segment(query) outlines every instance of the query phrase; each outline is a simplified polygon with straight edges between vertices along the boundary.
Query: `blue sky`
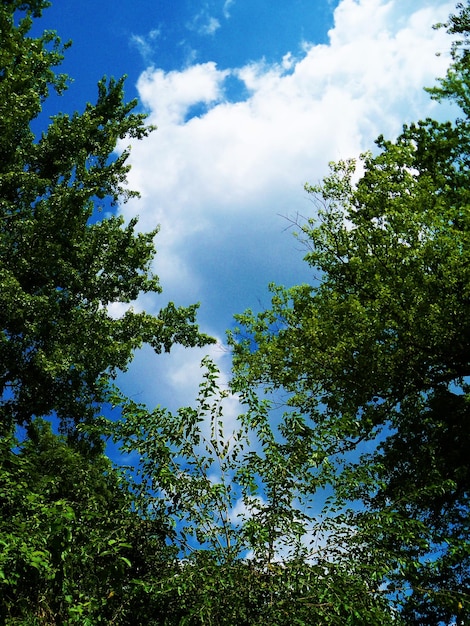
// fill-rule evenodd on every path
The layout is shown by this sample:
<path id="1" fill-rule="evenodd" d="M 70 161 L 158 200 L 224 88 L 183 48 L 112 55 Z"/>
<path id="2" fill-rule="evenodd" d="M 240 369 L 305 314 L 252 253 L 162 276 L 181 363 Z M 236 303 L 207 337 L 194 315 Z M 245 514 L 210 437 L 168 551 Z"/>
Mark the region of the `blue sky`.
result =
<path id="1" fill-rule="evenodd" d="M 100 77 L 128 75 L 127 96 L 139 98 L 139 106 L 159 128 L 149 138 L 132 146 L 130 186 L 143 194 L 119 209 L 127 220 L 138 213 L 143 231 L 160 224 L 155 268 L 165 290 L 162 296 L 144 298 L 134 306 L 156 312 L 169 298 L 179 304 L 201 301 L 199 320 L 203 330 L 217 337 L 220 344 L 210 352 L 227 372 L 231 358 L 224 347 L 225 330 L 233 325 L 233 313 L 269 306 L 268 282 L 290 285 L 313 279 L 302 259 L 303 251 L 291 234 L 291 221 L 298 214 L 311 217 L 313 206 L 303 190 L 304 183 L 321 181 L 331 160 L 353 157 L 374 146 L 374 139 L 381 133 L 393 138 L 403 123 L 429 116 L 447 116 L 421 89 L 445 72 L 449 43 L 444 32 L 432 30 L 431 25 L 446 18 L 456 4 L 442 0 L 257 0 L 97 0 L 57 0 L 40 21 L 43 27 L 57 30 L 63 40 L 74 40 L 62 68 L 75 79 L 66 95 L 51 105 L 70 112 L 93 100 Z M 137 400 L 174 407 L 192 402 L 200 377 L 199 362 L 205 352 L 176 350 L 172 356 L 154 356 L 144 349 L 120 381 L 124 391 Z M 112 313 L 119 316 L 123 309 L 115 306 Z"/>
<path id="2" fill-rule="evenodd" d="M 339 0 L 293 0 L 288 3 L 282 0 L 261 1 L 233 0 L 121 0 L 117 3 L 109 0 L 101 0 L 97 2 L 72 0 L 57 0 L 45 14 L 43 21 L 50 28 L 58 30 L 64 41 L 70 39 L 74 42 L 74 47 L 67 55 L 65 68 L 74 78 L 78 89 L 92 93 L 98 77 L 103 74 L 118 76 L 128 74 L 131 89 L 141 72 L 151 64 L 168 71 L 184 68 L 196 62 L 216 61 L 221 67 L 236 67 L 265 58 L 269 63 L 278 61 L 288 51 L 299 52 L 304 41 L 326 42 L 328 29 L 333 25 L 333 10 Z"/>

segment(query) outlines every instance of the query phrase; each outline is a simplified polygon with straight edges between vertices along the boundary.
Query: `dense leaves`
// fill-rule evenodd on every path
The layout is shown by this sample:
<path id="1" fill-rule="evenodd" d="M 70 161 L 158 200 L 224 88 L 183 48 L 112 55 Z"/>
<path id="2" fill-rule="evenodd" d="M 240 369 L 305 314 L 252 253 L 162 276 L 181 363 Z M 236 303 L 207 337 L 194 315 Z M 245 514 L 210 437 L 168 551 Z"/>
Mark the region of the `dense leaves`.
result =
<path id="1" fill-rule="evenodd" d="M 141 293 L 160 293 L 158 278 L 151 273 L 156 232 L 138 233 L 136 219 L 125 225 L 113 208 L 135 194 L 126 187 L 128 151 L 115 153 L 119 141 L 142 139 L 152 130 L 124 97 L 124 80 L 101 80 L 97 99 L 80 113 L 55 115 L 46 128 L 39 114 L 50 92 L 64 93 L 68 78 L 55 72 L 66 48 L 54 32 L 31 37 L 31 26 L 49 4 L 43 0 L 9 0 L 0 6 L 0 381 L 0 624 L 228 625 L 463 625 L 470 617 L 470 579 L 468 430 L 470 426 L 470 208 L 469 56 L 470 6 L 459 5 L 445 26 L 454 38 L 451 69 L 429 93 L 437 100 L 450 99 L 460 107 L 462 117 L 451 123 L 427 119 L 407 126 L 395 141 L 378 138 L 376 152 L 362 155 L 360 169 L 354 160 L 335 163 L 322 185 L 305 187 L 313 199 L 314 215 L 297 225 L 315 280 L 289 289 L 274 286 L 271 310 L 237 316 L 240 327 L 233 332 L 234 379 L 223 385 L 217 367 L 207 358 L 197 401 L 173 413 L 162 407 L 151 410 L 124 397 L 111 383 L 117 371 L 125 369 L 135 349 L 148 342 L 156 352 L 169 351 L 174 343 L 198 347 L 212 341 L 195 326 L 196 306 L 167 305 L 155 315 L 135 312 L 130 305 Z M 108 437 L 132 460 L 132 467 L 116 469 L 103 452 Z M 120 409 L 113 422 L 98 415 L 105 402 Z"/>
<path id="2" fill-rule="evenodd" d="M 171 302 L 155 315 L 134 312 L 130 304 L 144 292 L 160 293 L 161 287 L 151 271 L 156 230 L 143 235 L 136 230 L 136 219 L 127 224 L 113 214 L 115 205 L 136 194 L 126 189 L 128 151 L 116 153 L 118 140 L 143 138 L 153 129 L 145 126 L 145 116 L 134 112 L 136 102 L 124 102 L 124 80 L 100 80 L 96 104 L 87 104 L 82 113 L 55 115 L 49 123 L 40 116 L 44 102 L 53 90 L 63 95 L 68 78 L 55 72 L 66 48 L 54 32 L 31 37 L 32 24 L 49 4 L 43 0 L 9 1 L 0 6 L 0 267 L 0 622 L 6 624 L 137 623 L 134 614 L 146 625 L 159 617 L 145 590 L 148 579 L 155 583 L 174 562 L 174 554 L 165 547 L 167 528 L 161 519 L 143 520 L 135 511 L 127 482 L 104 455 L 95 418 L 107 396 L 110 382 L 118 369 L 126 369 L 135 349 L 147 342 L 158 352 L 169 351 L 175 342 L 186 346 L 203 345 L 212 340 L 199 332 L 195 322 L 196 306 L 177 307 Z M 68 437 L 55 435 L 45 417 L 59 424 Z M 110 306 L 118 304 L 124 313 L 112 316 Z"/>
<path id="3" fill-rule="evenodd" d="M 0 148 L 2 155 L 0 170 L 0 281 L 2 300 L 0 319 L 0 388 L 2 424 L 26 423 L 35 415 L 57 414 L 61 419 L 79 421 L 93 413 L 93 404 L 102 401 L 102 388 L 117 369 L 125 369 L 135 349 L 147 341 L 156 351 L 169 350 L 174 342 L 186 345 L 201 345 L 210 340 L 199 333 L 194 323 L 196 307 L 178 308 L 171 303 L 156 316 L 128 309 L 118 320 L 109 313 L 109 304 L 130 303 L 142 293 L 160 291 L 158 280 L 149 269 L 155 253 L 153 241 L 157 230 L 146 234 L 136 233 L 136 219 L 126 225 L 116 216 L 98 218 L 97 210 L 104 210 L 134 194 L 126 189 L 127 150 L 118 156 L 115 151 L 118 140 L 144 138 L 152 129 L 144 125 L 145 115 L 133 113 L 136 103 L 124 101 L 123 80 L 99 81 L 97 103 L 87 105 L 82 113 L 56 115 L 38 139 L 31 127 L 51 89 L 63 93 L 67 79 L 53 71 L 62 59 L 62 48 L 57 35 L 47 32 L 39 38 L 28 36 L 33 15 L 39 15 L 46 2 L 3 3 L 0 12 Z"/>
<path id="4" fill-rule="evenodd" d="M 30 437 L 21 442 L 3 439 L 0 469 L 0 623 L 26 623 L 27 618 L 34 616 L 43 624 L 66 624 L 130 623 L 133 611 L 139 610 L 145 616 L 147 600 L 143 601 L 142 586 L 147 578 L 158 580 L 173 561 L 165 545 L 167 530 L 163 520 L 145 521 L 132 512 L 132 502 L 127 483 L 102 451 L 82 440 L 79 448 L 70 446 L 65 437 L 55 435 L 46 421 L 35 420 L 30 427 Z"/>
<path id="5" fill-rule="evenodd" d="M 346 523 L 357 530 L 354 541 L 346 535 L 345 543 L 355 546 L 364 564 L 375 559 L 377 572 L 387 580 L 405 617 L 413 623 L 438 624 L 464 619 L 470 576 L 468 510 L 469 487 L 468 440 L 469 409 L 467 380 L 470 373 L 470 221 L 468 89 L 468 8 L 460 7 L 460 14 L 449 21 L 450 32 L 466 35 L 453 49 L 453 63 L 448 74 L 431 93 L 435 99 L 452 98 L 464 113 L 455 123 L 426 120 L 406 127 L 395 142 L 378 138 L 378 153 L 362 155 L 363 173 L 355 183 L 357 169 L 354 160 L 332 164 L 331 173 L 319 187 L 305 186 L 313 198 L 317 214 L 299 225 L 299 235 L 309 249 L 306 259 L 318 277 L 317 283 L 290 288 L 273 287 L 272 309 L 255 316 L 250 311 L 238 317 L 243 327 L 233 337 L 237 386 L 262 384 L 269 389 L 283 388 L 289 392 L 289 404 L 305 413 L 311 448 L 337 459 L 339 476 L 333 478 L 341 505 L 354 498 L 366 505 L 365 511 L 351 511 Z M 351 451 L 359 455 L 366 446 L 375 450 L 354 461 Z"/>

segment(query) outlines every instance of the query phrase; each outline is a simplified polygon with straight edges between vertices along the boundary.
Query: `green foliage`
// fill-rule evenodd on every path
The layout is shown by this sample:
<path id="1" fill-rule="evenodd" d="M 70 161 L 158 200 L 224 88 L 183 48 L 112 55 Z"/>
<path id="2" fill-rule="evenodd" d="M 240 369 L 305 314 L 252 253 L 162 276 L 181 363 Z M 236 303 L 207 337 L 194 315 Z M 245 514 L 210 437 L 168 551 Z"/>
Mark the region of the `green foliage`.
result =
<path id="1" fill-rule="evenodd" d="M 313 284 L 286 289 L 274 286 L 271 309 L 256 315 L 249 311 L 237 317 L 241 327 L 232 334 L 237 388 L 260 384 L 267 390 L 286 389 L 290 405 L 305 415 L 311 449 L 335 462 L 337 474 L 329 473 L 340 507 L 355 500 L 367 508 L 359 513 L 357 504 L 345 517 L 344 546 L 378 578 L 385 581 L 408 623 L 436 624 L 463 618 L 469 602 L 470 563 L 468 546 L 469 468 L 466 446 L 469 418 L 470 277 L 468 260 L 470 256 L 468 80 L 470 58 L 468 54 L 469 8 L 459 5 L 460 13 L 449 20 L 449 31 L 463 36 L 453 47 L 453 63 L 447 75 L 431 93 L 435 99 L 449 98 L 459 104 L 464 117 L 453 123 L 426 120 L 405 127 L 395 143 L 378 138 L 378 155 L 363 154 L 360 169 L 353 160 L 331 164 L 331 173 L 320 186 L 306 186 L 314 201 L 316 215 L 299 224 L 299 236 L 309 250 L 305 258 L 318 278 Z"/>
<path id="2" fill-rule="evenodd" d="M 203 359 L 205 371 L 196 406 L 180 408 L 175 415 L 159 406 L 152 412 L 130 400 L 116 396 L 113 401 L 122 405 L 123 420 L 110 425 L 114 438 L 121 443 L 123 453 L 139 453 L 138 480 L 135 486 L 142 516 L 149 512 L 173 518 L 175 538 L 182 557 L 187 557 L 195 550 L 210 550 L 214 562 L 230 563 L 248 551 L 253 551 L 255 558 L 266 565 L 275 558 L 274 545 L 279 534 L 285 547 L 296 540 L 288 534 L 295 525 L 295 517 L 303 518 L 293 503 L 301 487 L 295 482 L 293 468 L 289 467 L 268 423 L 266 404 L 257 405 L 256 396 L 240 398 L 242 403 L 250 403 L 249 410 L 244 416 L 231 415 L 236 427 L 227 434 L 228 413 L 237 409 L 237 399 L 230 396 L 228 388 L 221 389 L 218 382 L 219 372 L 211 360 Z M 256 444 L 262 448 L 260 454 L 254 450 Z"/>
<path id="3" fill-rule="evenodd" d="M 2 547 L 0 555 L 0 615 L 6 624 L 21 623 L 33 615 L 39 624 L 130 623 L 132 613 L 138 611 L 144 616 L 146 608 L 142 600 L 142 586 L 148 577 L 157 581 L 171 562 L 171 555 L 165 546 L 166 528 L 164 520 L 143 521 L 131 508 L 132 503 L 127 483 L 103 453 L 82 440 L 80 450 L 68 444 L 65 437 L 53 434 L 47 421 L 35 420 L 31 425 L 29 437 L 21 443 L 3 440 L 0 473 L 1 506 L 0 511 L 0 540 Z"/>
<path id="4" fill-rule="evenodd" d="M 118 320 L 108 313 L 111 303 L 131 304 L 141 293 L 160 293 L 158 278 L 151 273 L 156 232 L 137 233 L 137 221 L 97 215 L 136 194 L 126 188 L 128 150 L 116 154 L 118 141 L 144 138 L 152 129 L 124 98 L 124 80 L 100 80 L 97 101 L 74 115 L 57 114 L 39 138 L 32 131 L 49 92 L 64 93 L 68 78 L 55 72 L 66 48 L 54 32 L 31 38 L 32 21 L 49 5 L 45 0 L 9 0 L 0 6 L 0 288 L 2 300 L 0 312 L 0 622 L 4 624 L 279 625 L 375 625 L 466 623 L 470 606 L 469 473 L 466 444 L 469 425 L 470 259 L 469 6 L 460 5 L 445 27 L 458 38 L 452 48 L 452 66 L 430 96 L 455 101 L 463 116 L 452 124 L 426 120 L 407 126 L 395 142 L 378 138 L 378 153 L 362 155 L 360 177 L 354 160 L 335 163 L 321 186 L 308 186 L 317 214 L 298 226 L 316 281 L 288 289 L 274 286 L 271 310 L 237 316 L 241 327 L 231 334 L 235 367 L 232 385 L 222 385 L 216 365 L 207 358 L 197 402 L 174 413 L 160 407 L 152 411 L 122 396 L 110 383 L 145 341 L 159 353 L 176 343 L 198 347 L 212 341 L 195 326 L 196 306 L 177 307 L 171 303 L 155 315 L 128 310 Z M 138 464 L 125 471 L 115 469 L 103 452 L 102 437 L 112 437 Z M 119 407 L 123 417 L 115 423 L 96 416 L 104 401 Z M 64 435 L 55 435 L 44 418 L 58 416 Z M 16 426 L 25 426 L 24 438 L 14 436 Z M 283 412 L 273 404 L 282 398 Z"/>
<path id="5" fill-rule="evenodd" d="M 59 114 L 47 121 L 41 118 L 43 104 L 53 90 L 60 95 L 67 89 L 68 77 L 55 73 L 66 49 L 54 31 L 31 37 L 32 23 L 50 3 L 40 0 L 2 2 L 0 9 L 0 206 L 0 437 L 0 624 L 108 624 L 151 623 L 159 610 L 149 599 L 145 586 L 160 579 L 175 560 L 165 545 L 167 530 L 161 519 L 144 520 L 133 510 L 128 484 L 103 454 L 97 417 L 116 372 L 126 368 L 135 349 L 148 342 L 156 352 L 169 351 L 175 342 L 186 346 L 203 345 L 213 340 L 199 332 L 195 322 L 197 306 L 177 307 L 171 302 L 155 315 L 135 312 L 131 306 L 117 319 L 110 314 L 111 304 L 130 305 L 140 294 L 161 292 L 158 278 L 151 273 L 156 232 L 138 233 L 136 218 L 127 224 L 111 213 L 118 204 L 137 194 L 126 187 L 128 149 L 117 154 L 118 141 L 145 138 L 152 129 L 145 125 L 145 115 L 133 112 L 137 103 L 124 101 L 124 80 L 100 80 L 96 102 L 71 115 Z M 66 437 L 53 434 L 44 417 L 57 417 Z M 18 440 L 15 435 L 18 425 L 26 428 Z"/>
<path id="6" fill-rule="evenodd" d="M 210 339 L 199 333 L 195 323 L 196 306 L 178 308 L 171 303 L 155 316 L 130 309 L 117 320 L 107 311 L 111 303 L 130 303 L 142 293 L 160 291 L 158 278 L 149 271 L 155 252 L 153 241 L 157 230 L 146 234 L 136 232 L 136 219 L 125 225 L 121 218 L 113 216 L 97 220 L 97 211 L 137 194 L 126 189 L 128 150 L 116 155 L 117 142 L 126 138 L 141 139 L 153 129 L 145 126 L 145 115 L 133 112 L 137 102 L 124 102 L 124 80 L 100 80 L 96 104 L 87 104 L 82 113 L 56 115 L 38 139 L 31 127 L 51 89 L 63 93 L 67 78 L 55 73 L 54 68 L 61 63 L 63 48 L 57 35 L 48 31 L 40 37 L 29 37 L 32 21 L 48 3 L 42 2 L 5 2 L 0 9 L 0 147 L 2 154 L 0 169 L 0 283 L 2 302 L 0 317 L 0 370 L 1 420 L 8 428 L 11 423 L 26 424 L 32 417 L 56 413 L 62 420 L 78 421 L 94 414 L 94 405 L 102 401 L 104 388 L 117 369 L 125 369 L 135 349 L 147 342 L 158 352 L 169 349 L 176 342 L 189 346 L 206 344 Z"/>
<path id="7" fill-rule="evenodd" d="M 363 581 L 354 562 L 330 550 L 336 528 L 333 518 L 328 525 L 315 518 L 311 499 L 319 483 L 318 460 L 309 456 L 310 445 L 298 432 L 306 426 L 297 414 L 289 415 L 279 430 L 272 426 L 270 406 L 249 389 L 235 398 L 219 382 L 220 375 L 212 361 L 204 359 L 205 370 L 196 405 L 179 409 L 175 415 L 159 407 L 152 412 L 116 394 L 113 400 L 122 406 L 123 421 L 108 425 L 109 432 L 121 443 L 123 452 L 139 459 L 135 461 L 138 471 L 133 488 L 137 508 L 144 519 L 162 518 L 173 520 L 172 542 L 177 548 L 179 561 L 174 575 L 148 587 L 149 597 L 158 598 L 167 607 L 163 624 L 247 624 L 363 624 L 397 624 L 386 599 L 372 580 Z M 237 402 L 245 411 L 236 416 Z"/>
<path id="8" fill-rule="evenodd" d="M 237 561 L 230 565 L 215 564 L 208 554 L 200 555 L 184 566 L 175 581 L 178 585 L 176 594 L 171 590 L 172 600 L 165 624 L 229 626 L 236 624 L 242 626 L 263 626 L 268 623 L 277 626 L 312 626 L 318 624 L 334 626 L 370 624 L 399 625 L 400 621 L 390 613 L 388 603 L 369 585 L 362 582 L 358 576 L 333 564 L 321 566 L 309 565 L 304 562 L 290 561 L 284 564 L 274 564 L 264 571 L 247 561 Z"/>

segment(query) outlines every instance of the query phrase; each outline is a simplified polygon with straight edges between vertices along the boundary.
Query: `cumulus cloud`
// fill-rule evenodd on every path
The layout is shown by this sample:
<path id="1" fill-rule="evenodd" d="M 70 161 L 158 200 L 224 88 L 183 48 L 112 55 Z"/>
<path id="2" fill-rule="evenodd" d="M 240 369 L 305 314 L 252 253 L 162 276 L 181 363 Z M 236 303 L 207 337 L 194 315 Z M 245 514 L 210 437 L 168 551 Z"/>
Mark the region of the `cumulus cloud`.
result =
<path id="1" fill-rule="evenodd" d="M 141 191 L 144 199 L 137 204 L 129 203 L 123 210 L 127 216 L 138 211 L 143 229 L 160 222 L 166 249 L 190 236 L 213 227 L 227 215 L 245 218 L 247 213 L 268 218 L 273 215 L 273 200 L 280 211 L 289 198 L 299 197 L 301 186 L 306 180 L 317 179 L 324 173 L 329 160 L 352 156 L 369 147 L 378 133 L 393 134 L 398 132 L 403 122 L 429 113 L 433 105 L 421 89 L 445 71 L 446 56 L 436 57 L 435 53 L 448 48 L 444 33 L 431 29 L 432 24 L 449 13 L 449 3 L 419 7 L 419 1 L 403 11 L 403 3 L 378 0 L 343 0 L 335 11 L 335 27 L 329 32 L 330 44 L 310 45 L 302 58 L 295 60 L 289 53 L 276 65 L 253 63 L 241 68 L 218 69 L 213 62 L 194 65 L 185 69 L 166 73 L 159 69 L 150 69 L 143 73 L 137 85 L 141 99 L 159 130 L 148 139 L 132 147 L 130 184 Z M 233 103 L 223 96 L 227 77 L 238 79 L 248 96 Z M 192 110 L 201 111 L 196 117 L 191 117 Z"/>
<path id="2" fill-rule="evenodd" d="M 203 64 L 193 65 L 182 71 L 173 71 L 166 73 L 160 69 L 149 69 L 141 75 L 137 86 L 140 98 L 145 107 L 149 109 L 151 121 L 159 124 L 163 130 L 184 125 L 185 117 L 191 106 L 198 104 L 215 105 L 223 97 L 223 81 L 231 72 L 218 70 L 214 61 Z M 147 140 L 146 145 L 154 143 Z M 138 144 L 139 149 L 143 144 Z"/>
<path id="3" fill-rule="evenodd" d="M 286 49 L 284 57 L 272 65 L 260 61 L 236 68 L 218 68 L 214 62 L 196 64 L 171 73 L 152 67 L 141 75 L 138 85 L 140 97 L 158 131 L 132 147 L 130 186 L 141 191 L 142 199 L 125 205 L 121 210 L 127 219 L 138 213 L 142 230 L 161 224 L 156 270 L 167 293 L 177 301 L 195 299 L 220 310 L 236 302 L 241 293 L 255 297 L 256 275 L 265 283 L 289 279 L 295 256 L 289 257 L 293 245 L 289 237 L 279 235 L 286 225 L 278 216 L 309 209 L 302 189 L 304 182 L 317 182 L 326 173 L 328 161 L 357 156 L 361 151 L 372 148 L 376 135 L 396 136 L 404 122 L 435 114 L 435 105 L 421 89 L 446 71 L 449 44 L 446 33 L 432 29 L 432 24 L 446 19 L 455 3 L 434 0 L 341 0 L 336 9 L 328 43 L 319 45 L 304 42 L 302 56 L 296 57 Z M 228 84 L 238 84 L 238 97 L 228 96 Z M 219 334 L 227 324 L 227 309 L 223 310 L 223 327 L 215 329 Z M 242 301 L 232 312 L 240 311 L 246 304 Z"/>

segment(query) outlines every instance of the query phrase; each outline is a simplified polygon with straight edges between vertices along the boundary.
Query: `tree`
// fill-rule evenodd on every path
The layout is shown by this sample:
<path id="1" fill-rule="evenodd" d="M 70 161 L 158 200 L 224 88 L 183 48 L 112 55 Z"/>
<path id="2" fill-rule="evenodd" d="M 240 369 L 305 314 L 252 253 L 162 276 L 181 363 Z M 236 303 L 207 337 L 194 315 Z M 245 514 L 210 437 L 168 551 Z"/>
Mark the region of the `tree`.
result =
<path id="1" fill-rule="evenodd" d="M 150 623 L 148 610 L 153 608 L 143 590 L 150 579 L 153 584 L 170 573 L 174 557 L 165 542 L 170 529 L 161 517 L 145 521 L 133 511 L 129 486 L 121 471 L 117 470 L 99 448 L 82 439 L 80 449 L 68 445 L 67 437 L 53 434 L 49 422 L 37 418 L 30 425 L 30 436 L 22 441 L 2 439 L 0 464 L 0 624 L 109 624 Z"/>
<path id="2" fill-rule="evenodd" d="M 82 113 L 56 115 L 39 138 L 32 129 L 51 90 L 63 94 L 68 78 L 53 71 L 61 63 L 64 47 L 55 33 L 46 32 L 40 37 L 29 36 L 32 23 L 49 4 L 44 0 L 9 0 L 0 7 L 0 148 L 2 155 L 0 170 L 0 280 L 2 303 L 0 314 L 0 375 L 1 421 L 7 431 L 12 423 L 26 424 L 35 416 L 57 415 L 63 422 L 77 422 L 92 417 L 103 398 L 103 391 L 118 369 L 125 369 L 135 349 L 147 342 L 157 351 L 168 351 L 175 342 L 186 346 L 203 345 L 210 340 L 195 325 L 196 305 L 183 308 L 170 303 L 155 316 L 130 309 L 117 320 L 112 317 L 107 307 L 114 302 L 130 303 L 142 293 L 162 291 L 157 278 L 149 271 L 155 252 L 153 240 L 158 230 L 145 234 L 136 232 L 136 218 L 126 225 L 115 215 L 98 219 L 97 209 L 112 207 L 136 194 L 125 187 L 128 151 L 116 156 L 116 142 L 125 138 L 142 139 L 153 129 L 145 126 L 145 115 L 133 112 L 137 102 L 124 102 L 124 80 L 100 80 L 96 105 L 87 104 Z"/>
<path id="3" fill-rule="evenodd" d="M 113 401 L 122 407 L 122 420 L 108 424 L 108 433 L 121 443 L 123 453 L 139 457 L 136 467 L 138 473 L 133 488 L 136 509 L 144 519 L 167 519 L 172 525 L 171 542 L 177 551 L 178 563 L 172 576 L 164 580 L 157 579 L 147 587 L 149 599 L 166 606 L 163 624 L 220 625 L 302 625 L 387 624 L 398 626 L 399 622 L 373 579 L 363 579 L 353 558 L 332 559 L 332 552 L 321 544 L 336 532 L 334 520 L 315 520 L 311 495 L 321 483 L 308 442 L 298 434 L 303 425 L 293 414 L 280 430 L 270 424 L 270 406 L 248 388 L 234 398 L 228 388 L 221 388 L 220 374 L 213 362 L 206 358 L 203 362 L 205 370 L 197 401 L 193 407 L 182 407 L 174 414 L 159 406 L 153 411 L 115 394 Z M 235 421 L 233 412 L 239 402 L 243 411 Z"/>
<path id="4" fill-rule="evenodd" d="M 470 197 L 469 68 L 470 6 L 461 5 L 446 25 L 450 33 L 463 36 L 452 48 L 453 61 L 447 75 L 431 93 L 433 99 L 451 98 L 462 110 L 462 119 L 442 123 L 429 119 L 407 126 L 395 142 L 377 139 L 378 153 L 361 156 L 363 172 L 356 183 L 356 162 L 346 161 L 331 165 L 331 174 L 318 186 L 305 186 L 313 199 L 317 214 L 300 225 L 300 236 L 309 249 L 306 260 L 316 273 L 317 282 L 288 289 L 273 286 L 272 308 L 257 315 L 249 311 L 237 317 L 241 326 L 232 335 L 237 386 L 262 384 L 268 389 L 285 389 L 289 395 L 288 403 L 304 414 L 309 444 L 317 454 L 337 461 L 337 475 L 329 474 L 341 506 L 356 498 L 365 508 L 358 512 L 357 506 L 344 516 L 348 549 L 355 551 L 365 570 L 390 583 L 389 588 L 408 623 L 437 624 L 466 619 L 469 604 L 470 556 L 468 523 L 470 474 L 466 448 L 469 419 L 470 289 Z"/>
<path id="5" fill-rule="evenodd" d="M 7 0 L 0 7 L 0 295 L 0 623 L 64 624 L 135 623 L 134 614 L 139 614 L 143 624 L 151 624 L 148 611 L 156 613 L 145 591 L 149 578 L 154 584 L 173 562 L 165 546 L 167 528 L 161 519 L 144 520 L 133 510 L 128 486 L 103 453 L 98 416 L 117 371 L 126 369 L 135 349 L 148 342 L 156 352 L 169 351 L 175 342 L 187 346 L 201 346 L 213 340 L 199 332 L 195 320 L 197 305 L 178 307 L 171 302 L 156 315 L 135 312 L 130 305 L 142 293 L 160 293 L 160 283 L 150 269 L 155 255 L 154 239 L 157 231 L 138 233 L 136 218 L 127 224 L 115 214 L 116 205 L 137 194 L 126 187 L 128 149 L 117 155 L 116 146 L 121 139 L 143 139 L 153 129 L 145 125 L 145 115 L 134 112 L 137 103 L 124 101 L 124 79 L 99 81 L 97 101 L 79 113 L 55 115 L 48 124 L 41 118 L 42 106 L 53 90 L 64 95 L 69 79 L 56 71 L 67 47 L 53 31 L 31 36 L 32 25 L 49 3 L 45 0 Z M 129 304 L 127 311 L 117 320 L 108 310 L 113 303 Z M 58 417 L 64 436 L 54 435 L 46 420 Z"/>

